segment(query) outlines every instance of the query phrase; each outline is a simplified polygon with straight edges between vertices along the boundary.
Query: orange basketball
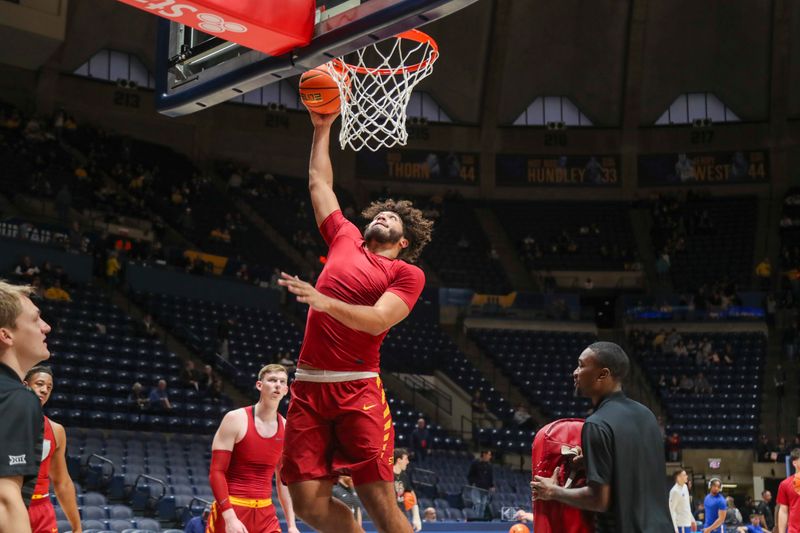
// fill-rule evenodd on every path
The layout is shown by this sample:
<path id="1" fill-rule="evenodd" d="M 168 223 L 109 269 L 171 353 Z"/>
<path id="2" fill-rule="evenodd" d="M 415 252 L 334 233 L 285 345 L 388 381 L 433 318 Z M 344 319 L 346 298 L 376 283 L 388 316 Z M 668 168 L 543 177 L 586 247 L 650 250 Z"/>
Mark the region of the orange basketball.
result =
<path id="1" fill-rule="evenodd" d="M 515 524 L 509 529 L 509 533 L 530 533 L 530 532 L 529 528 L 525 525 L 521 524 Z"/>
<path id="2" fill-rule="evenodd" d="M 340 94 L 338 86 L 329 73 L 325 66 L 321 66 L 310 70 L 302 74 L 300 80 L 299 89 L 300 97 L 304 105 L 310 110 L 322 114 L 331 114 L 337 112 L 340 107 Z"/>

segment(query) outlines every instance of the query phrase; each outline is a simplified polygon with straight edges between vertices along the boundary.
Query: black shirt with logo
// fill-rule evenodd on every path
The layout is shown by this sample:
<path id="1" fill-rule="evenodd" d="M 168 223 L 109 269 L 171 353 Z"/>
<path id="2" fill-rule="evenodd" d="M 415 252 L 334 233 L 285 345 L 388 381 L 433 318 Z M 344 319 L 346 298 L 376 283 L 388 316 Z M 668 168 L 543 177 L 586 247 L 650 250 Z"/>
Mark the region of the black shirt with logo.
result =
<path id="1" fill-rule="evenodd" d="M 611 485 L 611 499 L 608 512 L 596 513 L 597 523 L 596 533 L 672 533 L 674 529 L 668 507 L 668 496 L 663 441 L 656 418 L 647 407 L 628 398 L 621 391 L 611 394 L 602 400 L 593 414 L 586 419 L 582 432 L 582 444 L 587 474 L 587 480 L 590 484 Z"/>
<path id="2" fill-rule="evenodd" d="M 39 399 L 31 390 L 24 386 L 16 372 L 6 365 L 0 362 L 0 477 L 23 477 L 22 497 L 27 507 L 29 503 L 36 483 L 42 453 L 43 429 L 43 415 Z"/>

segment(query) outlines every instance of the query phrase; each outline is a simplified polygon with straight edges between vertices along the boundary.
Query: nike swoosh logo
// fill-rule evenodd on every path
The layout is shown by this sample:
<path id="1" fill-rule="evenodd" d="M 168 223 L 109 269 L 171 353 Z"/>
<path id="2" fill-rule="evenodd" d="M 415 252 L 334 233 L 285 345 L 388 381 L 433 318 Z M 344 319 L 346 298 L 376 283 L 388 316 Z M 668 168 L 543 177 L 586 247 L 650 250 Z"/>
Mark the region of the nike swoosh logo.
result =
<path id="1" fill-rule="evenodd" d="M 367 411 L 373 408 L 377 404 L 366 405 L 366 404 L 361 408 L 365 411 Z"/>

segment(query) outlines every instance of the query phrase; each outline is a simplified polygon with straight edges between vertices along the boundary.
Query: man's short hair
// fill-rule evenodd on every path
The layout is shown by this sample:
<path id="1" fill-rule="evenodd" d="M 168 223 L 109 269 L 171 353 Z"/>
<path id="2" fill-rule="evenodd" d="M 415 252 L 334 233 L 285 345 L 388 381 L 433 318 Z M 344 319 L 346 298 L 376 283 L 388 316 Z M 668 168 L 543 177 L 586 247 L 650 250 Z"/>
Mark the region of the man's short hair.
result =
<path id="1" fill-rule="evenodd" d="M 800 448 L 793 448 L 790 454 L 792 461 L 795 461 L 800 459 Z"/>
<path id="2" fill-rule="evenodd" d="M 721 485 L 722 484 L 721 479 L 714 477 L 709 480 L 708 485 L 709 489 L 715 484 Z"/>
<path id="3" fill-rule="evenodd" d="M 286 374 L 288 378 L 288 373 L 287 369 L 283 365 L 277 364 L 269 364 L 262 367 L 259 371 L 258 376 L 258 380 L 261 381 L 264 375 L 268 373 L 277 373 L 281 372 Z"/>
<path id="4" fill-rule="evenodd" d="M 676 482 L 678 477 L 684 472 L 685 472 L 685 469 L 679 469 L 673 472 L 673 481 Z"/>
<path id="5" fill-rule="evenodd" d="M 44 373 L 50 375 L 53 379 L 53 374 L 52 370 L 49 366 L 43 365 L 38 365 L 31 368 L 26 374 L 24 380 L 25 382 L 29 382 L 31 378 L 35 375 L 39 373 Z"/>
<path id="6" fill-rule="evenodd" d="M 33 288 L 29 285 L 14 285 L 4 280 L 0 279 L 0 327 L 4 327 L 12 329 L 16 327 L 16 320 L 23 311 L 21 297 L 29 297 L 33 292 Z"/>
<path id="7" fill-rule="evenodd" d="M 394 451 L 393 456 L 395 464 L 396 462 L 404 457 L 409 455 L 408 449 L 400 447 L 402 448 L 395 448 Z"/>
<path id="8" fill-rule="evenodd" d="M 592 343 L 588 348 L 595 354 L 595 357 L 602 368 L 608 368 L 611 374 L 616 380 L 621 381 L 627 376 L 630 366 L 630 362 L 629 358 L 623 349 L 616 343 L 604 341 Z"/>

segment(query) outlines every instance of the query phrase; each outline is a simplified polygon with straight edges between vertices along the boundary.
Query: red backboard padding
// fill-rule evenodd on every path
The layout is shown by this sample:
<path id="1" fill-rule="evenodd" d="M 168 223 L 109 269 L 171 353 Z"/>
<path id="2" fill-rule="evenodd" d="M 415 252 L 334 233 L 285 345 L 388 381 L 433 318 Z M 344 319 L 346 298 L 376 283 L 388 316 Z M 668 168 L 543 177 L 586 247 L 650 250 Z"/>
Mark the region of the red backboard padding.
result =
<path id="1" fill-rule="evenodd" d="M 142 10 L 186 25 L 207 33 L 271 55 L 280 55 L 296 48 L 309 44 L 313 34 L 316 4 L 314 0 L 117 0 Z"/>

